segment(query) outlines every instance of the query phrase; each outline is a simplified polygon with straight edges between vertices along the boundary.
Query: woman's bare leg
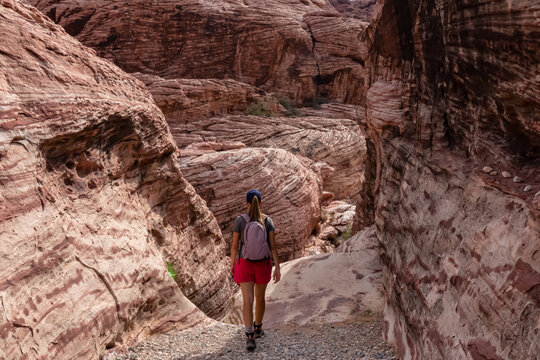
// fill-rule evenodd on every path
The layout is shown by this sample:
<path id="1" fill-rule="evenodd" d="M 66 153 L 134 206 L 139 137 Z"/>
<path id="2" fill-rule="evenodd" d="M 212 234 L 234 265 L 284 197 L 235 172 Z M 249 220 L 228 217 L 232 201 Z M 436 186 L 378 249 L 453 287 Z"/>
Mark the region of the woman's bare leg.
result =
<path id="1" fill-rule="evenodd" d="M 256 284 L 254 285 L 255 295 L 255 321 L 257 324 L 261 324 L 262 322 L 265 310 L 265 293 L 267 286 L 267 284 Z"/>
<path id="2" fill-rule="evenodd" d="M 253 313 L 254 291 L 254 282 L 241 282 L 240 285 L 242 293 L 243 301 L 243 320 L 246 327 L 253 327 Z"/>

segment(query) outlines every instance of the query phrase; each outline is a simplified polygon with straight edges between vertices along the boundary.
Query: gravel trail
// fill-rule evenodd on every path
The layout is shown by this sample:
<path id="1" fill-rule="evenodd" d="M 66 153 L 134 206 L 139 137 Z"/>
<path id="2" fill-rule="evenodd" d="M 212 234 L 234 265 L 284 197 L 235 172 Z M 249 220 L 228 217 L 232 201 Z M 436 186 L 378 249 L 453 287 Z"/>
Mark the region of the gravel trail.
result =
<path id="1" fill-rule="evenodd" d="M 257 347 L 254 352 L 248 353 L 245 349 L 244 327 L 220 323 L 207 327 L 175 332 L 154 336 L 122 352 L 116 350 L 103 357 L 104 360 L 142 360 L 219 359 L 271 359 L 275 360 L 296 359 L 357 359 L 361 360 L 382 359 L 387 360 L 398 359 L 393 349 L 383 341 L 381 334 L 381 314 L 366 314 L 347 322 L 324 324 L 314 324 L 302 326 L 289 325 L 265 330 L 265 334 L 262 339 L 257 339 Z"/>

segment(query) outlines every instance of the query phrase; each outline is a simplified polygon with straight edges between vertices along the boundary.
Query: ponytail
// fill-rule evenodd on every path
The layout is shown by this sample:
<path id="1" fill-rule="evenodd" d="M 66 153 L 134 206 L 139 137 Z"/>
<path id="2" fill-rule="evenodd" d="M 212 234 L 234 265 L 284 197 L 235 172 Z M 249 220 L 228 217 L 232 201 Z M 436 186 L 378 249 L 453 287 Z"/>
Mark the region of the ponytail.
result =
<path id="1" fill-rule="evenodd" d="M 253 196 L 253 198 L 251 202 L 249 210 L 249 214 L 248 214 L 252 222 L 254 220 L 259 222 L 264 225 L 262 215 L 260 208 L 259 201 L 257 196 Z"/>

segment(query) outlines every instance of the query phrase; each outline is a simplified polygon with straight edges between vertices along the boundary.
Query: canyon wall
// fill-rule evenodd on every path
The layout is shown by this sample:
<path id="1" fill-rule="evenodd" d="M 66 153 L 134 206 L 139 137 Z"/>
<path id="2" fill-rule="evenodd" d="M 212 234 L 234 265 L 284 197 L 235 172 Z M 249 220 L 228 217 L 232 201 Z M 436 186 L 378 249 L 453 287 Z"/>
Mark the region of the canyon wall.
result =
<path id="1" fill-rule="evenodd" d="M 31 0 L 30 2 L 84 44 L 95 49 L 100 56 L 110 60 L 129 73 L 137 72 L 159 76 L 166 79 L 188 78 L 211 79 L 235 79 L 297 102 L 310 102 L 318 96 L 335 96 L 350 102 L 362 101 L 358 96 L 364 93 L 363 77 L 365 50 L 362 40 L 367 26 L 364 15 L 360 19 L 342 16 L 334 7 L 323 0 L 290 1 L 232 0 L 213 2 L 202 0 L 190 0 L 150 2 L 140 0 L 118 3 L 103 0 L 90 2 L 49 0 Z M 368 13 L 373 6 L 368 3 L 363 7 Z"/>
<path id="2" fill-rule="evenodd" d="M 373 8 L 373 1 L 355 1 L 351 6 L 365 15 L 359 16 L 349 14 L 345 2 L 342 15 L 331 3 L 320 0 L 293 1 L 229 0 L 216 2 L 202 1 L 169 1 L 155 2 L 135 1 L 119 4 L 106 1 L 90 2 L 47 0 L 30 0 L 32 4 L 86 45 L 96 50 L 97 54 L 113 62 L 145 83 L 165 115 L 175 139 L 180 147 L 200 148 L 206 146 L 214 149 L 231 150 L 237 146 L 216 131 L 214 136 L 224 138 L 224 144 L 192 144 L 186 131 L 208 132 L 209 125 L 220 121 L 227 114 L 244 111 L 251 105 L 269 107 L 272 114 L 284 116 L 282 103 L 292 106 L 292 112 L 299 113 L 294 105 L 307 104 L 317 108 L 330 99 L 358 105 L 364 114 L 367 47 L 363 44 L 367 33 L 367 18 Z M 250 147 L 280 148 L 313 160 L 324 181 L 324 189 L 332 192 L 339 198 L 361 203 L 365 146 L 360 128 L 351 121 L 323 119 L 305 122 L 298 127 L 294 118 L 272 121 L 260 116 L 256 122 L 264 127 L 261 131 L 283 132 L 282 141 L 255 141 L 249 139 L 254 128 L 246 129 L 250 134 L 240 142 Z M 230 181 L 221 171 L 213 173 L 214 179 L 189 171 L 187 179 L 195 184 L 197 191 L 205 194 L 214 181 Z M 229 237 L 232 214 L 230 205 L 220 205 L 216 198 L 206 197 L 207 202 L 213 202 L 212 210 L 228 216 L 219 216 L 221 229 Z M 353 130 L 350 135 L 336 131 L 320 132 L 326 137 L 320 141 L 314 138 L 313 126 L 327 126 L 345 131 Z M 217 170 L 242 164 L 231 165 L 231 160 L 240 158 L 217 156 L 223 164 L 217 164 L 208 156 L 197 159 L 208 159 Z M 345 140 L 344 144 L 326 141 L 334 133 Z M 276 174 L 281 179 L 290 175 L 290 171 L 276 167 Z M 310 139 L 298 146 L 293 142 L 304 134 Z M 228 183 L 237 196 L 244 191 L 233 183 Z M 297 238 L 296 254 L 308 238 Z M 234 129 L 236 118 L 225 118 Z M 318 195 L 309 199 L 309 204 L 320 200 Z M 311 213 L 306 223 L 315 225 Z M 324 145 L 332 145 L 332 150 L 325 152 Z M 342 151 L 338 156 L 329 153 L 335 150 Z M 180 154 L 195 154 L 187 149 Z M 253 187 L 264 186 L 253 182 Z M 293 134 L 295 125 L 299 133 Z M 310 234 L 313 228 L 302 233 Z M 233 137 L 240 138 L 240 132 Z"/>
<path id="3" fill-rule="evenodd" d="M 0 227 L 0 358 L 19 359 L 95 359 L 107 348 L 175 327 L 184 328 L 211 321 L 195 305 L 211 316 L 218 317 L 226 310 L 231 294 L 227 279 L 228 271 L 224 242 L 217 222 L 202 200 L 182 176 L 177 159 L 177 149 L 165 119 L 142 84 L 79 43 L 37 10 L 14 0 L 0 0 Z M 166 261 L 176 269 L 176 283 L 168 273 Z"/>
<path id="4" fill-rule="evenodd" d="M 537 359 L 540 352 L 539 318 L 540 312 L 540 143 L 539 21 L 540 5 L 533 1 L 491 1 L 487 2 L 447 0 L 410 1 L 380 0 L 369 32 L 370 46 L 370 64 L 369 89 L 366 96 L 366 119 L 377 165 L 373 180 L 376 197 L 375 217 L 384 268 L 384 285 L 386 294 L 385 337 L 396 344 L 402 359 Z"/>

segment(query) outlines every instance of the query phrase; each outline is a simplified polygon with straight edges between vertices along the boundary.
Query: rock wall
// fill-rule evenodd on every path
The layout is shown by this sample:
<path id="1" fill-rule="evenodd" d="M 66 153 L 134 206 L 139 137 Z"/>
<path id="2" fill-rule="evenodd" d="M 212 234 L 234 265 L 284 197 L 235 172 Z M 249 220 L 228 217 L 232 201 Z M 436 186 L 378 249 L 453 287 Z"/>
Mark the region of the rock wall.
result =
<path id="1" fill-rule="evenodd" d="M 243 111 L 249 104 L 265 100 L 266 94 L 252 86 L 230 79 L 164 79 L 158 76 L 139 73 L 132 74 L 145 83 L 156 104 L 162 111 L 168 121 L 171 131 L 175 136 L 176 126 L 222 114 Z"/>
<path id="2" fill-rule="evenodd" d="M 0 205 L 0 358 L 19 359 L 96 359 L 104 349 L 174 327 L 183 328 L 210 321 L 188 298 L 211 316 L 220 316 L 227 306 L 230 296 L 225 246 L 217 222 L 204 203 L 182 176 L 176 160 L 176 147 L 163 116 L 142 84 L 76 41 L 35 9 L 15 0 L 1 0 L 0 6 Z M 176 284 L 168 273 L 166 261 L 171 262 L 177 271 Z"/>
<path id="3" fill-rule="evenodd" d="M 386 338 L 396 344 L 402 359 L 536 359 L 540 351 L 539 319 L 540 315 L 540 158 L 540 83 L 536 80 L 540 61 L 538 34 L 540 27 L 537 17 L 540 5 L 532 1 L 494 1 L 486 2 L 445 0 L 407 1 L 379 1 L 373 25 L 369 30 L 371 52 L 369 86 L 366 102 L 366 118 L 377 164 L 373 191 L 377 194 L 375 218 L 381 246 L 386 297 Z"/>
<path id="4" fill-rule="evenodd" d="M 233 0 L 214 2 L 203 0 L 190 0 L 150 2 L 140 0 L 118 3 L 103 0 L 90 2 L 49 0 L 31 0 L 30 2 L 84 44 L 95 49 L 99 55 L 109 59 L 126 71 L 155 75 L 168 79 L 187 78 L 216 79 L 234 79 L 280 95 L 296 102 L 309 102 L 318 96 L 336 96 L 349 102 L 362 101 L 357 96 L 364 93 L 363 86 L 356 74 L 363 71 L 364 59 L 358 50 L 367 24 L 360 19 L 342 17 L 332 5 L 322 0 L 293 1 Z M 335 29 L 336 25 L 340 29 L 338 37 Z M 322 48 L 333 49 L 323 53 Z"/>
<path id="5" fill-rule="evenodd" d="M 218 221 L 229 245 L 232 238 L 232 226 L 237 216 L 246 212 L 245 194 L 251 189 L 258 188 L 262 195 L 262 211 L 270 216 L 276 225 L 276 241 L 280 260 L 285 261 L 302 256 L 308 237 L 319 220 L 322 189 L 320 176 L 310 168 L 311 163 L 307 161 L 303 163 L 291 153 L 280 149 L 237 149 L 225 151 L 215 151 L 208 149 L 197 155 L 185 156 L 180 159 L 180 165 L 185 176 L 196 189 L 198 194 L 205 200 Z"/>

